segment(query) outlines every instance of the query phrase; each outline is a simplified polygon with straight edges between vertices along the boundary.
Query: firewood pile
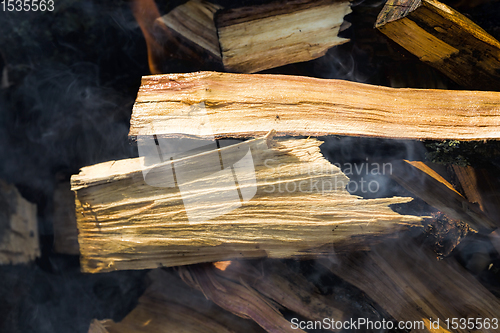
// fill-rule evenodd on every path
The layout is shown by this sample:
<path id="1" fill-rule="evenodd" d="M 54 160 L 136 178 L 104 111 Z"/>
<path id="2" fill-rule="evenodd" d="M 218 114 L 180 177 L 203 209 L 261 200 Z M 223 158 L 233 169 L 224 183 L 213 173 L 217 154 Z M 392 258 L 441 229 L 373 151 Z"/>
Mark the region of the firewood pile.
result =
<path id="1" fill-rule="evenodd" d="M 347 0 L 305 0 L 229 3 L 189 0 L 161 16 L 152 1 L 132 1 L 133 11 L 146 39 L 151 75 L 143 77 L 133 106 L 128 137 L 137 152 L 137 157 L 86 165 L 68 181 L 62 178 L 54 190 L 54 252 L 79 256 L 82 273 L 107 274 L 112 271 L 147 270 L 147 287 L 134 308 L 120 320 L 97 318 L 90 322 L 88 333 L 159 332 L 496 332 L 500 330 L 500 99 L 500 24 L 482 26 L 473 15 L 476 8 L 500 8 L 497 1 L 390 0 L 363 6 Z M 16 190 L 0 183 L 0 204 L 6 208 L 0 227 L 8 231 L 0 243 L 0 262 L 28 262 L 38 255 L 35 212 L 17 192 L 11 201 L 4 192 Z M 372 77 L 359 77 L 345 56 L 351 52 L 361 53 L 379 71 Z M 167 64 L 172 58 L 199 70 L 177 74 Z M 316 74 L 330 62 L 338 75 Z"/>

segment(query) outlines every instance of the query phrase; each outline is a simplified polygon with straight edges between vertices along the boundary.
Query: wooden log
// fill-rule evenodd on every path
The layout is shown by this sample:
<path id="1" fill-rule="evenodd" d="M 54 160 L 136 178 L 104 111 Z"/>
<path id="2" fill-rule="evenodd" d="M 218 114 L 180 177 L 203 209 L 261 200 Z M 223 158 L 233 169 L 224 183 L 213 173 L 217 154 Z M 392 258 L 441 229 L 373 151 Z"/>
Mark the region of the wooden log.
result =
<path id="1" fill-rule="evenodd" d="M 500 215 L 500 180 L 494 176 L 496 170 L 490 170 L 482 168 L 474 168 L 471 166 L 463 166 L 453 165 L 452 167 L 455 174 L 465 195 L 470 202 L 478 204 L 480 209 L 491 219 L 494 220 Z"/>
<path id="2" fill-rule="evenodd" d="M 67 181 L 59 181 L 56 185 L 54 192 L 54 212 L 53 216 L 54 236 L 54 243 L 53 247 L 55 252 L 63 254 L 79 255 L 78 233 L 75 212 L 75 196 L 73 191 L 72 193 L 70 182 L 66 180 Z"/>
<path id="3" fill-rule="evenodd" d="M 253 258 L 266 256 L 274 258 L 319 255 L 326 250 L 317 248 L 327 244 L 341 248 L 345 246 L 363 246 L 369 239 L 388 236 L 409 226 L 420 225 L 420 217 L 399 215 L 388 208 L 389 204 L 409 202 L 408 198 L 386 198 L 365 200 L 350 194 L 346 189 L 348 178 L 335 166 L 324 159 L 319 150 L 320 141 L 313 139 L 271 141 L 267 136 L 220 149 L 146 167 L 142 158 L 107 162 L 82 169 L 79 175 L 72 176 L 72 188 L 76 193 L 76 206 L 82 269 L 87 272 L 99 272 L 123 269 L 139 269 L 226 260 L 232 258 Z M 245 173 L 235 162 L 241 160 L 242 156 L 251 156 L 252 170 Z M 147 185 L 165 182 L 174 167 L 177 186 L 166 184 L 162 187 Z M 215 172 L 211 163 L 215 157 L 219 171 Z M 224 161 L 225 169 L 221 168 L 219 158 Z M 148 171 L 144 180 L 144 170 Z M 181 178 L 188 180 L 182 184 Z"/>
<path id="4" fill-rule="evenodd" d="M 186 267 L 180 267 L 179 269 L 181 276 L 185 281 L 201 290 L 208 298 L 221 307 L 235 314 L 244 318 L 250 318 L 260 325 L 266 332 L 281 333 L 289 333 L 296 332 L 305 333 L 302 329 L 292 327 L 291 323 L 279 312 L 279 307 L 264 296 L 248 286 L 223 278 L 215 274 L 215 268 L 208 266 L 193 265 Z"/>
<path id="5" fill-rule="evenodd" d="M 88 333 L 130 333 L 135 332 L 148 333 L 171 332 L 191 332 L 236 333 L 240 332 L 259 333 L 266 332 L 253 322 L 236 316 L 219 307 L 207 298 L 199 291 L 186 285 L 176 274 L 159 269 L 152 271 L 148 274 L 151 284 L 139 300 L 138 306 L 121 321 L 117 323 L 111 320 L 94 320 L 89 329 Z"/>
<path id="6" fill-rule="evenodd" d="M 218 38 L 214 20 L 214 13 L 223 7 L 203 0 L 192 0 L 175 8 L 167 14 L 157 19 L 159 27 L 165 27 L 172 35 L 182 40 L 182 43 L 191 48 L 196 52 L 202 54 L 206 57 L 210 57 L 215 61 L 221 61 L 221 56 Z"/>
<path id="7" fill-rule="evenodd" d="M 210 269 L 218 275 L 225 279 L 229 279 L 255 290 L 267 298 L 303 317 L 313 321 L 322 321 L 326 318 L 333 318 L 337 321 L 342 321 L 348 319 L 344 313 L 342 305 L 335 301 L 333 296 L 329 297 L 322 295 L 314 285 L 303 276 L 294 272 L 279 260 L 264 260 L 260 262 L 255 266 L 247 261 L 236 261 L 226 262 L 226 266 L 222 269 Z M 331 331 L 336 332 L 341 331 L 330 326 Z"/>
<path id="8" fill-rule="evenodd" d="M 226 70 L 247 73 L 252 73 L 292 63 L 312 60 L 323 56 L 329 48 L 348 42 L 350 40 L 338 36 L 345 16 L 351 12 L 349 0 L 294 0 L 292 1 L 278 1 L 257 6 L 253 6 L 224 10 L 216 13 L 216 21 L 224 66 Z"/>
<path id="9" fill-rule="evenodd" d="M 500 196 L 499 192 L 500 186 L 500 182 L 498 178 L 494 176 L 494 171 L 486 169 L 476 168 L 469 166 L 464 166 L 452 165 L 454 172 L 460 183 L 460 185 L 465 195 L 470 202 L 478 204 L 481 211 L 493 221 L 495 222 L 500 213 Z M 498 228 L 489 235 L 490 241 L 500 255 L 500 228 Z"/>
<path id="10" fill-rule="evenodd" d="M 391 177 L 413 194 L 420 198 L 430 205 L 454 219 L 458 219 L 467 223 L 477 231 L 490 232 L 497 227 L 496 223 L 486 215 L 476 206 L 472 204 L 464 197 L 448 182 L 425 163 L 418 161 L 404 161 L 394 165 L 393 172 Z"/>
<path id="11" fill-rule="evenodd" d="M 450 7 L 435 0 L 389 0 L 381 12 L 375 25 L 378 30 L 415 55 L 421 60 L 439 70 L 457 83 L 467 88 L 485 90 L 500 90 L 500 42 L 498 41 L 469 19 Z"/>
<path id="12" fill-rule="evenodd" d="M 444 139 L 451 138 L 463 140 L 500 139 L 500 92 L 427 90 L 421 89 L 396 89 L 344 81 L 291 76 L 230 74 L 210 72 L 199 72 L 188 74 L 174 74 L 143 77 L 142 82 L 133 111 L 129 136 L 135 137 L 143 135 L 172 136 L 205 136 L 197 124 L 192 122 L 184 110 L 197 103 L 204 103 L 213 135 L 217 137 L 250 137 L 266 133 L 274 128 L 278 135 L 301 135 L 305 136 L 348 135 L 408 139 Z"/>
<path id="13" fill-rule="evenodd" d="M 15 186 L 8 184 L 0 179 L 0 264 L 14 264 L 27 263 L 35 260 L 35 258 L 40 256 L 40 252 L 38 235 L 37 214 L 36 206 L 23 198 Z"/>
<path id="14" fill-rule="evenodd" d="M 398 321 L 412 322 L 412 331 L 423 332 L 470 332 L 471 330 L 461 325 L 452 328 L 452 319 L 471 318 L 479 318 L 486 319 L 490 322 L 497 321 L 500 310 L 500 301 L 493 295 L 469 273 L 452 258 L 437 261 L 433 253 L 410 241 L 386 242 L 375 247 L 371 251 L 361 255 L 355 255 L 343 258 L 338 265 L 327 262 L 323 262 L 336 275 L 359 288 Z M 481 332 L 498 332 L 498 325 L 482 326 Z M 439 318 L 439 325 L 430 326 L 431 321 L 434 325 Z"/>

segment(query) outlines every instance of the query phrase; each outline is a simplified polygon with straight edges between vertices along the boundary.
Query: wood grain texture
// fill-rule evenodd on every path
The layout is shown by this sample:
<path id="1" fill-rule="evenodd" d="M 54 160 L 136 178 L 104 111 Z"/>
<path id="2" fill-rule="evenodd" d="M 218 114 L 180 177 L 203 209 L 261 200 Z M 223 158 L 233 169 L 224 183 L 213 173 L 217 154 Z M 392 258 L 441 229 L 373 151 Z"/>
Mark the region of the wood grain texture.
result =
<path id="1" fill-rule="evenodd" d="M 462 86 L 474 89 L 487 90 L 500 90 L 500 42 L 466 17 L 450 7 L 435 0 L 388 0 L 378 18 L 376 24 L 376 28 L 400 45 L 418 57 L 424 62 L 434 67 Z"/>
<path id="2" fill-rule="evenodd" d="M 185 42 L 190 42 L 195 46 L 203 49 L 208 52 L 214 57 L 220 60 L 221 57 L 218 38 L 214 20 L 214 13 L 223 7 L 202 0 L 192 0 L 175 8 L 166 15 L 157 19 L 183 38 Z"/>
<path id="3" fill-rule="evenodd" d="M 129 135 L 135 137 L 143 135 L 174 136 L 204 136 L 200 130 L 183 111 L 196 103 L 204 103 L 213 135 L 217 137 L 254 137 L 275 129 L 278 135 L 322 136 L 327 135 L 347 135 L 407 139 L 454 139 L 467 140 L 500 139 L 500 92 L 430 90 L 420 89 L 397 89 L 343 81 L 281 75 L 233 74 L 210 72 L 197 73 L 144 76 L 134 107 Z"/>
<path id="4" fill-rule="evenodd" d="M 319 1 L 305 0 L 294 0 L 292 1 L 278 1 L 263 5 L 224 10 L 216 13 L 216 21 L 224 66 L 227 70 L 248 73 L 252 73 L 297 62 L 308 61 L 323 56 L 329 48 L 349 41 L 348 39 L 337 37 L 345 16 L 351 12 L 349 1 L 341 0 L 323 0 Z"/>
<path id="5" fill-rule="evenodd" d="M 333 264 L 329 262 L 322 261 L 336 275 L 359 288 L 398 321 L 420 321 L 424 323 L 425 329 L 414 329 L 418 332 L 471 332 L 467 329 L 448 329 L 444 320 L 454 318 L 496 318 L 500 312 L 500 301 L 482 285 L 453 258 L 438 261 L 434 253 L 410 241 L 385 243 L 375 247 L 371 251 L 360 256 L 355 255 L 342 259 L 339 264 Z M 440 323 L 439 329 L 434 329 L 429 326 L 430 317 L 435 322 L 439 317 Z M 498 332 L 492 326 L 487 329 L 483 327 L 480 332 Z"/>
<path id="6" fill-rule="evenodd" d="M 29 202 L 23 198 L 15 186 L 0 180 L 0 264 L 18 264 L 31 262 L 40 256 L 40 252 L 38 235 L 37 214 L 36 205 Z"/>
<path id="7" fill-rule="evenodd" d="M 167 169 L 175 168 L 178 181 L 181 171 L 194 177 L 187 182 L 187 191 L 181 187 L 156 187 L 148 185 L 144 179 L 141 158 L 107 162 L 82 169 L 80 174 L 72 176 L 72 188 L 76 193 L 76 208 L 82 269 L 87 272 L 101 272 L 114 270 L 154 268 L 160 266 L 174 266 L 239 258 L 313 256 L 341 246 L 360 248 L 370 240 L 386 237 L 410 226 L 420 226 L 421 217 L 399 215 L 390 209 L 387 205 L 407 202 L 411 199 L 398 197 L 365 200 L 350 194 L 346 189 L 348 178 L 335 166 L 324 159 L 319 150 L 320 141 L 315 139 L 281 140 L 273 143 L 261 138 L 248 141 L 218 150 L 162 163 L 151 167 L 151 171 L 147 173 L 146 180 L 162 180 Z M 207 163 L 214 155 L 233 161 L 249 148 L 253 160 L 254 174 L 237 172 L 240 193 L 248 193 L 255 185 L 253 198 L 242 202 L 236 197 L 236 201 L 225 200 L 233 189 L 223 177 L 227 168 L 216 173 L 207 173 Z M 327 250 L 319 247 L 329 245 Z"/>

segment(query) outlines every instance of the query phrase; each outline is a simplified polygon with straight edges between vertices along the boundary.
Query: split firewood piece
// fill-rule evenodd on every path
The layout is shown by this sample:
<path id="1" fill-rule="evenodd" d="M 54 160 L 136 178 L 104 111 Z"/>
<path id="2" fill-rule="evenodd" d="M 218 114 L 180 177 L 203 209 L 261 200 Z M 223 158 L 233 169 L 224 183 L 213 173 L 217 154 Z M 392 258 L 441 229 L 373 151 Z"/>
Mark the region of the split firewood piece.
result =
<path id="1" fill-rule="evenodd" d="M 482 285 L 453 258 L 449 258 L 438 261 L 432 251 L 426 249 L 409 241 L 404 242 L 400 240 L 396 242 L 388 242 L 375 246 L 371 251 L 342 258 L 339 264 L 322 261 L 333 273 L 362 290 L 397 321 L 412 322 L 412 331 L 425 332 L 471 332 L 465 327 L 452 328 L 452 318 L 483 318 L 491 322 L 497 318 L 500 311 L 500 301 Z M 495 325 L 482 326 L 481 332 L 497 332 L 499 328 Z"/>
<path id="2" fill-rule="evenodd" d="M 297 328 L 293 328 L 290 322 L 283 317 L 279 310 L 278 306 L 252 288 L 221 277 L 215 274 L 215 267 L 211 265 L 194 265 L 186 267 L 179 267 L 179 272 L 184 281 L 202 291 L 206 297 L 221 307 L 243 318 L 249 318 L 253 320 L 268 332 L 278 333 L 293 332 L 305 332 Z"/>
<path id="3" fill-rule="evenodd" d="M 175 273 L 159 269 L 150 272 L 148 276 L 152 283 L 140 298 L 137 306 L 122 321 L 117 323 L 112 320 L 93 320 L 88 333 L 130 333 L 134 332 L 149 333 L 192 332 L 235 333 L 243 332 L 256 333 L 264 333 L 263 329 L 253 322 L 234 315 L 218 306 L 208 299 L 199 291 L 186 285 Z"/>
<path id="4" fill-rule="evenodd" d="M 453 169 L 459 181 L 465 195 L 470 202 L 478 204 L 480 209 L 493 221 L 496 221 L 500 215 L 500 193 L 499 195 L 500 183 L 498 178 L 493 176 L 492 172 L 487 169 L 477 169 L 470 166 L 463 166 L 453 165 Z M 500 252 L 500 229 L 497 229 L 488 236 L 499 254 Z"/>
<path id="5" fill-rule="evenodd" d="M 291 1 L 278 1 L 266 4 L 225 10 L 216 13 L 216 21 L 224 66 L 227 70 L 248 73 L 252 73 L 292 63 L 312 60 L 323 56 L 329 48 L 348 42 L 349 39 L 338 37 L 345 16 L 351 12 L 350 2 L 346 0 L 295 0 Z"/>
<path id="6" fill-rule="evenodd" d="M 500 42 L 466 17 L 450 7 L 435 0 L 389 0 L 377 19 L 376 28 L 424 62 L 434 67 L 462 86 L 474 89 L 489 90 L 500 90 Z"/>
<path id="7" fill-rule="evenodd" d="M 348 179 L 339 168 L 328 162 L 322 155 L 319 148 L 322 142 L 315 139 L 293 139 L 274 141 L 267 137 L 244 142 L 223 148 L 146 167 L 142 158 L 113 161 L 83 168 L 79 174 L 72 176 L 72 188 L 76 193 L 76 209 L 82 269 L 87 272 L 98 272 L 127 269 L 140 269 L 227 260 L 233 258 L 316 256 L 330 250 L 319 248 L 326 244 L 337 249 L 363 246 L 367 242 L 392 235 L 411 226 L 420 226 L 421 217 L 398 215 L 387 205 L 407 202 L 412 199 L 398 197 L 365 200 L 346 191 Z"/>
<path id="8" fill-rule="evenodd" d="M 71 191 L 71 186 L 69 181 L 61 181 L 58 182 L 54 191 L 54 213 L 53 217 L 54 235 L 54 252 L 65 254 L 79 255 L 78 234 L 75 212 L 75 197 L 74 192 Z"/>
<path id="9" fill-rule="evenodd" d="M 161 23 L 157 26 L 163 26 L 170 30 L 171 34 L 182 40 L 182 43 L 190 47 L 198 53 L 204 54 L 209 57 L 220 62 L 221 57 L 217 32 L 214 21 L 214 13 L 223 7 L 203 0 L 192 0 L 175 8 L 167 14 L 157 19 Z"/>
<path id="10" fill-rule="evenodd" d="M 474 168 L 471 166 L 464 166 L 452 165 L 453 170 L 459 181 L 465 195 L 471 203 L 477 203 L 482 211 L 493 220 L 500 216 L 500 182 L 498 178 L 494 176 L 490 170 L 486 169 Z"/>
<path id="11" fill-rule="evenodd" d="M 448 182 L 425 163 L 418 161 L 404 161 L 394 165 L 391 177 L 413 194 L 445 214 L 452 218 L 466 222 L 477 231 L 486 232 L 490 232 L 497 227 L 495 223 L 479 209 L 479 207 L 471 203 L 464 197 Z"/>
<path id="12" fill-rule="evenodd" d="M 211 135 L 218 137 L 254 137 L 275 129 L 278 135 L 306 136 L 347 135 L 393 138 L 422 139 L 446 139 L 451 138 L 463 140 L 500 139 L 500 92 L 456 91 L 416 89 L 396 89 L 344 81 L 280 75 L 236 74 L 208 72 L 148 76 L 144 77 L 134 106 L 129 136 L 135 137 L 156 135 L 162 137 L 206 136 L 204 129 L 188 111 L 191 106 L 204 102 Z"/>
<path id="13" fill-rule="evenodd" d="M 40 256 L 40 252 L 38 235 L 37 212 L 36 205 L 29 202 L 23 198 L 15 186 L 0 180 L 0 264 L 16 264 L 32 262 L 35 258 Z"/>
<path id="14" fill-rule="evenodd" d="M 303 276 L 294 272 L 281 262 L 277 260 L 267 260 L 261 261 L 256 267 L 247 261 L 234 260 L 229 262 L 222 262 L 227 265 L 213 271 L 220 276 L 250 287 L 269 299 L 294 312 L 308 319 L 322 321 L 326 318 L 333 318 L 337 321 L 342 321 L 346 319 L 343 312 L 332 298 L 329 298 L 320 294 L 316 287 Z M 331 327 L 331 331 L 337 332 L 337 329 Z M 214 264 L 216 268 L 220 262 Z"/>

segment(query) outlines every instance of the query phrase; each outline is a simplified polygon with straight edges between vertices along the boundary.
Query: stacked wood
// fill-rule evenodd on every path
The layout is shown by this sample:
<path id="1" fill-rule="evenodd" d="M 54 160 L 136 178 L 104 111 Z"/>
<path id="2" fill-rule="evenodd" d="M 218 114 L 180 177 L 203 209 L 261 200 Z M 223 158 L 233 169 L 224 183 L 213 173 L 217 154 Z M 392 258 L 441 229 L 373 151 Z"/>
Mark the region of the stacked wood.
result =
<path id="1" fill-rule="evenodd" d="M 477 206 L 471 203 L 463 196 L 447 181 L 424 162 L 416 161 L 405 161 L 394 165 L 392 177 L 400 184 L 412 193 L 440 211 L 452 218 L 466 222 L 477 231 L 490 232 L 497 228 L 497 224 L 480 210 Z"/>
<path id="2" fill-rule="evenodd" d="M 339 322 L 347 319 L 343 309 L 350 310 L 345 305 L 335 301 L 333 295 L 330 297 L 323 296 L 314 285 L 303 276 L 294 272 L 281 261 L 277 260 L 263 260 L 255 264 L 250 263 L 246 261 L 235 261 L 227 262 L 225 266 L 221 269 L 213 269 L 212 267 L 206 266 L 205 270 L 210 271 L 205 274 L 211 274 L 211 270 L 217 275 L 224 279 L 229 279 L 255 290 L 267 298 L 303 317 L 315 321 L 321 321 L 327 318 L 332 318 Z M 338 331 L 333 326 L 332 331 Z M 196 274 L 196 273 L 190 270 L 191 274 Z M 218 277 L 216 281 L 222 281 Z"/>
<path id="3" fill-rule="evenodd" d="M 498 192 L 500 188 L 500 182 L 498 178 L 494 176 L 491 170 L 483 168 L 475 168 L 471 166 L 463 166 L 453 165 L 452 168 L 460 184 L 462 190 L 469 201 L 469 202 L 478 204 L 480 209 L 491 219 L 494 220 L 500 216 L 500 195 Z"/>
<path id="4" fill-rule="evenodd" d="M 227 70 L 248 73 L 252 73 L 292 63 L 306 61 L 318 58 L 324 55 L 331 47 L 345 43 L 350 40 L 337 36 L 343 27 L 344 17 L 351 12 L 349 0 L 294 0 L 292 1 L 277 1 L 267 4 L 224 10 L 216 13 L 216 21 L 224 66 Z"/>
<path id="5" fill-rule="evenodd" d="M 27 263 L 33 261 L 36 257 L 40 256 L 40 252 L 38 236 L 37 213 L 36 205 L 29 202 L 23 198 L 15 186 L 0 180 L 0 264 L 12 264 Z"/>
<path id="6" fill-rule="evenodd" d="M 249 137 L 266 133 L 274 128 L 278 135 L 301 135 L 305 136 L 348 135 L 408 139 L 445 139 L 450 138 L 463 140 L 500 139 L 500 92 L 428 90 L 422 89 L 396 89 L 344 81 L 280 75 L 253 75 L 206 72 L 197 73 L 144 76 L 133 110 L 129 135 L 133 137 L 155 135 L 159 137 L 204 136 L 196 124 L 191 124 L 178 110 L 204 101 L 213 136 L 218 137 Z"/>
<path id="7" fill-rule="evenodd" d="M 82 269 L 87 272 L 101 272 L 114 270 L 154 268 L 160 266 L 172 266 L 237 258 L 313 256 L 330 251 L 333 245 L 335 249 L 362 248 L 370 242 L 413 226 L 420 225 L 420 217 L 399 215 L 391 210 L 387 205 L 408 202 L 408 198 L 386 198 L 365 200 L 350 194 L 346 189 L 348 178 L 335 166 L 329 163 L 321 154 L 319 148 L 321 141 L 314 139 L 291 139 L 274 141 L 267 137 L 247 141 L 231 146 L 146 167 L 142 158 L 113 161 L 83 168 L 79 175 L 72 176 L 72 190 L 76 192 L 76 208 Z M 178 182 L 182 170 L 189 191 L 180 194 L 179 187 L 155 187 L 147 184 L 162 183 L 174 167 Z M 234 163 L 248 152 L 252 152 L 253 172 L 241 173 Z M 221 155 L 226 168 L 220 172 L 207 171 L 212 159 L 219 161 Z M 228 184 L 235 184 L 231 168 L 236 169 L 238 190 Z M 187 211 L 186 197 L 193 208 Z M 234 201 L 222 199 L 230 197 L 234 192 Z M 145 181 L 143 173 L 144 169 L 148 171 Z"/>
<path id="8" fill-rule="evenodd" d="M 480 318 L 482 326 L 475 326 L 476 320 L 473 327 L 482 332 L 498 332 L 498 325 L 497 318 L 500 311 L 500 301 L 485 288 L 469 273 L 452 258 L 437 261 L 433 252 L 414 244 L 410 241 L 403 242 L 388 242 L 375 247 L 370 252 L 362 254 L 353 254 L 342 259 L 338 265 L 326 261 L 322 262 L 331 269 L 332 273 L 351 283 L 363 291 L 394 318 L 398 321 L 411 322 L 415 330 L 421 332 L 470 332 L 472 328 L 458 321 L 463 318 Z M 457 318 L 458 325 L 454 327 L 452 319 Z M 484 325 L 486 319 L 491 325 Z M 417 321 L 420 328 L 414 325 Z"/>
<path id="9" fill-rule="evenodd" d="M 94 320 L 89 329 L 88 333 L 125 333 L 140 332 L 145 333 L 194 332 L 233 333 L 245 332 L 254 333 L 261 333 L 266 332 L 253 322 L 233 315 L 219 307 L 205 297 L 201 292 L 187 286 L 176 274 L 159 269 L 151 271 L 148 275 L 152 283 L 146 291 L 140 298 L 137 307 L 121 321 L 117 323 L 111 320 Z"/>
<path id="10" fill-rule="evenodd" d="M 192 0 L 175 8 L 167 14 L 157 19 L 157 26 L 164 29 L 168 29 L 167 36 L 169 34 L 182 41 L 185 46 L 190 48 L 207 62 L 207 58 L 220 62 L 221 57 L 217 32 L 214 21 L 214 13 L 222 7 L 203 0 Z"/>
<path id="11" fill-rule="evenodd" d="M 179 267 L 181 276 L 188 284 L 195 286 L 205 294 L 208 298 L 221 307 L 243 318 L 250 318 L 260 325 L 265 331 L 281 333 L 290 332 L 305 332 L 300 329 L 293 329 L 289 321 L 285 319 L 279 311 L 279 307 L 250 287 L 244 285 L 230 280 L 224 279 L 214 273 L 214 267 L 207 268 L 193 265 L 188 268 Z"/>
<path id="12" fill-rule="evenodd" d="M 500 182 L 498 178 L 494 176 L 491 170 L 480 168 L 474 168 L 471 166 L 463 166 L 453 165 L 452 168 L 459 182 L 460 187 L 469 201 L 478 205 L 480 210 L 493 221 L 496 221 L 498 226 L 498 217 L 500 213 L 500 196 L 498 192 L 500 188 Z M 500 255 L 500 229 L 498 228 L 488 235 L 492 244 L 496 249 L 496 250 Z"/>
<path id="13" fill-rule="evenodd" d="M 59 181 L 55 187 L 53 199 L 54 205 L 53 223 L 54 229 L 54 243 L 53 248 L 55 252 L 64 254 L 79 255 L 78 234 L 75 213 L 75 197 L 74 192 L 71 191 L 71 186 L 69 181 Z"/>
<path id="14" fill-rule="evenodd" d="M 441 71 L 455 82 L 467 88 L 486 90 L 500 90 L 500 42 L 466 17 L 450 7 L 435 0 L 388 0 L 374 25 L 384 34 L 415 55 L 422 61 Z"/>

